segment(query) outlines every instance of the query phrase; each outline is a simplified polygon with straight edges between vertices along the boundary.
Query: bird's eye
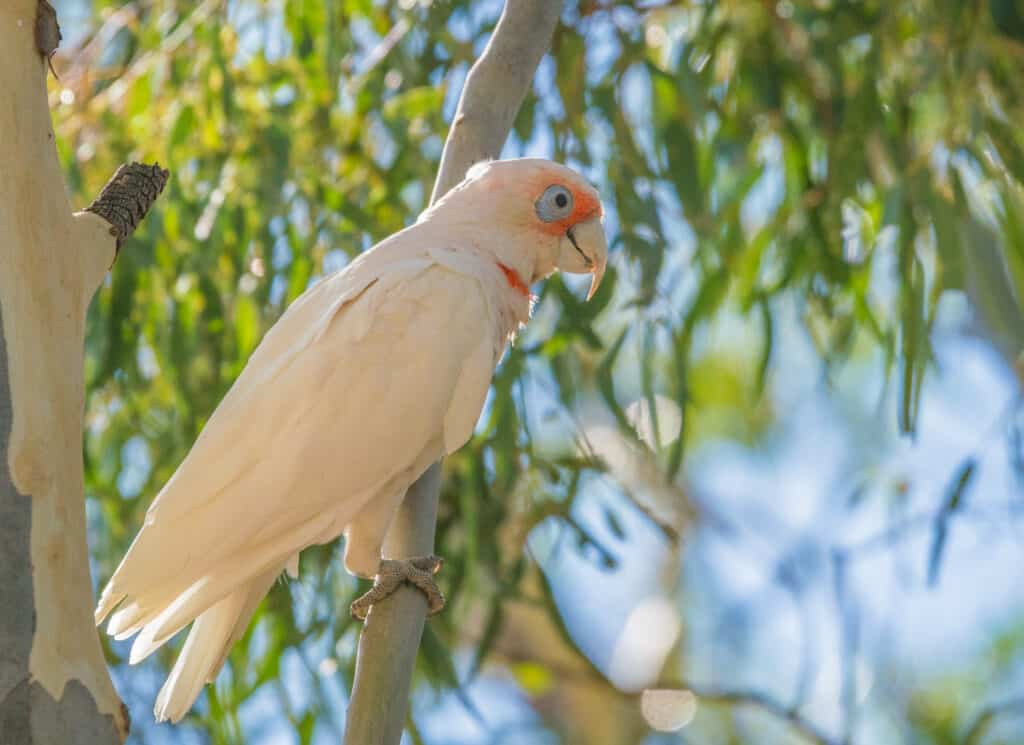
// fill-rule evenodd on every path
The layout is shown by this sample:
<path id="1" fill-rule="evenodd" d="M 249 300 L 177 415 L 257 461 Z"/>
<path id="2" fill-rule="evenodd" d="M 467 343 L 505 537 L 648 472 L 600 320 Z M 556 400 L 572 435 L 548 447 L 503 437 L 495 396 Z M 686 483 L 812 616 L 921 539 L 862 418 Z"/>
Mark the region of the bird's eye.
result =
<path id="1" fill-rule="evenodd" d="M 552 222 L 563 219 L 571 214 L 573 202 L 571 193 L 566 187 L 559 185 L 553 185 L 548 187 L 537 201 L 535 206 L 538 217 L 545 222 Z"/>

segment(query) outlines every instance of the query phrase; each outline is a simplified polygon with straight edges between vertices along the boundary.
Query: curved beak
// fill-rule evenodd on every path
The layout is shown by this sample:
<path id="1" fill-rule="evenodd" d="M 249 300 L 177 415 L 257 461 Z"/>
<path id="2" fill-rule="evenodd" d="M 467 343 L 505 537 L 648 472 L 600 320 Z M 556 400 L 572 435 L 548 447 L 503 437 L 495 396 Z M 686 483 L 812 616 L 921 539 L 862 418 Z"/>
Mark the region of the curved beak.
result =
<path id="1" fill-rule="evenodd" d="M 557 267 L 562 271 L 573 273 L 591 273 L 591 283 L 586 299 L 590 300 L 598 289 L 606 269 L 608 247 L 600 218 L 596 216 L 575 225 L 568 230 L 561 242 Z"/>

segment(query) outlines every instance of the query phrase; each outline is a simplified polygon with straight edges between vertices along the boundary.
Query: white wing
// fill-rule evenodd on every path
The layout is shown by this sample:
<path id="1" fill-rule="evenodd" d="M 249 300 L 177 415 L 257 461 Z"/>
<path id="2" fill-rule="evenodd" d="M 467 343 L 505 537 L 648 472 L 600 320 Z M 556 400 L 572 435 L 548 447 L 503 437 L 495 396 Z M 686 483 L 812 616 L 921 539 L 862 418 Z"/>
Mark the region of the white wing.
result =
<path id="1" fill-rule="evenodd" d="M 299 549 L 335 537 L 370 500 L 404 490 L 434 460 L 467 440 L 484 401 L 494 362 L 495 334 L 492 310 L 479 278 L 421 252 L 403 252 L 382 244 L 342 272 L 315 285 L 291 306 L 255 351 L 243 373 L 212 416 L 190 453 L 151 506 L 144 526 L 104 592 L 96 612 L 98 623 L 120 602 L 107 630 L 121 638 L 143 630 L 133 649 L 133 662 L 151 652 L 199 614 L 256 578 L 279 573 Z"/>

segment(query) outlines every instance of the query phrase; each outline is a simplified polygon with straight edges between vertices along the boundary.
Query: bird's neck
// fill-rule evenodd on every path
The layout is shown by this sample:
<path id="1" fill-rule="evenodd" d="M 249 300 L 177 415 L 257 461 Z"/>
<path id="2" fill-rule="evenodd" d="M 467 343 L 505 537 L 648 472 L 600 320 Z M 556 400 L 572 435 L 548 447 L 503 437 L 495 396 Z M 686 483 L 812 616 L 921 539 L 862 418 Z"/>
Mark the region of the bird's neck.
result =
<path id="1" fill-rule="evenodd" d="M 497 265 L 504 276 L 509 287 L 515 292 L 528 299 L 531 297 L 530 288 L 526 282 L 515 270 L 499 261 Z"/>
<path id="2" fill-rule="evenodd" d="M 455 226 L 448 225 L 437 237 L 462 250 L 471 251 L 479 255 L 492 258 L 507 280 L 510 287 L 528 298 L 530 285 L 550 273 L 550 270 L 538 275 L 536 247 L 530 243 L 529 237 L 524 230 L 521 236 L 515 231 L 500 231 L 488 230 L 470 223 Z"/>

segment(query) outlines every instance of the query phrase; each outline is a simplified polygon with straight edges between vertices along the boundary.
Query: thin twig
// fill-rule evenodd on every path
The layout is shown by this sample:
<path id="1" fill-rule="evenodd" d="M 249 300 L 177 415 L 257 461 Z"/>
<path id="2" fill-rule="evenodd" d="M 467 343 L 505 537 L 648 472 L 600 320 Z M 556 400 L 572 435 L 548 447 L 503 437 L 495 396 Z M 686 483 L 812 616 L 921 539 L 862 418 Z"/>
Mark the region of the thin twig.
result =
<path id="1" fill-rule="evenodd" d="M 788 707 L 761 691 L 710 687 L 705 687 L 684 682 L 670 687 L 691 692 L 700 700 L 710 703 L 756 708 L 788 723 L 793 730 L 801 735 L 807 740 L 818 745 L 839 745 L 840 741 L 832 737 L 801 715 L 796 707 Z"/>
<path id="2" fill-rule="evenodd" d="M 768 694 L 758 690 L 701 685 L 682 679 L 665 679 L 651 685 L 648 689 L 687 691 L 706 703 L 754 708 L 788 723 L 793 730 L 801 735 L 807 740 L 818 745 L 840 745 L 841 741 L 831 736 L 801 714 L 798 705 L 787 706 Z"/>
<path id="3" fill-rule="evenodd" d="M 344 86 L 347 93 L 352 94 L 359 90 L 374 69 L 383 62 L 411 28 L 411 23 L 403 17 L 395 24 L 366 57 L 363 63 L 363 69 L 351 77 Z"/>
<path id="4" fill-rule="evenodd" d="M 97 27 L 88 32 L 72 49 L 58 53 L 57 57 L 62 63 L 62 72 L 61 81 L 64 87 L 77 89 L 80 83 L 95 70 L 99 56 L 106 49 L 118 32 L 138 21 L 140 12 L 140 2 L 129 2 L 112 13 Z M 59 90 L 54 90 L 53 97 L 59 97 Z"/>
<path id="5" fill-rule="evenodd" d="M 112 84 L 93 96 L 90 105 L 96 110 L 116 104 L 124 95 L 135 80 L 147 73 L 157 64 L 169 59 L 181 45 L 193 38 L 196 28 L 205 21 L 223 4 L 224 0 L 204 0 L 169 34 L 165 37 L 158 48 L 148 51 L 135 60 Z"/>

